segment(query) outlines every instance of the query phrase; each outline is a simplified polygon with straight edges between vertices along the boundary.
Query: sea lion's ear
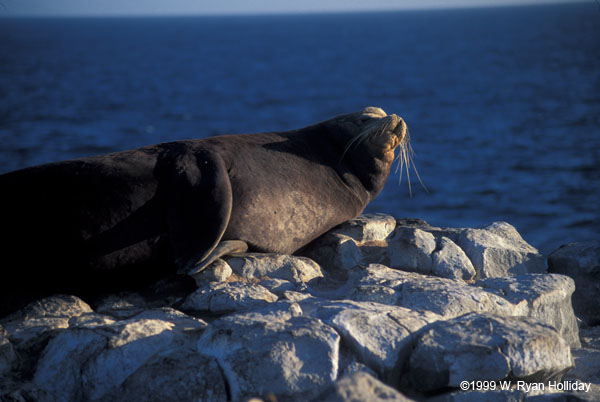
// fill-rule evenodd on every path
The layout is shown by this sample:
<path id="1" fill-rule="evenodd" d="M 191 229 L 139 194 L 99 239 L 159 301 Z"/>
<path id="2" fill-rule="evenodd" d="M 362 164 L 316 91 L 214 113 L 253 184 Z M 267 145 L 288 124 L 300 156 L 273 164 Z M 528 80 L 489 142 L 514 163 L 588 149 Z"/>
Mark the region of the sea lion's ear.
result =
<path id="1" fill-rule="evenodd" d="M 218 245 L 228 225 L 232 207 L 232 190 L 226 166 L 220 155 L 206 150 L 180 153 L 173 157 L 161 162 L 162 178 L 160 186 L 166 191 L 168 232 L 169 237 L 179 273 L 186 273 L 204 261 Z"/>

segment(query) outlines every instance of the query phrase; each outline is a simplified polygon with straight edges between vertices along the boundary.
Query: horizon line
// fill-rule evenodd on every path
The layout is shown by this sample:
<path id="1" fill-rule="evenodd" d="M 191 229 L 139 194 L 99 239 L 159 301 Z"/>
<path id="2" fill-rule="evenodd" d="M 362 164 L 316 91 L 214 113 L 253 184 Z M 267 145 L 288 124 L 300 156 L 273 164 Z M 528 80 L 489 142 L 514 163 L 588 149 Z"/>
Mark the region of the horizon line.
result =
<path id="1" fill-rule="evenodd" d="M 130 18 L 148 18 L 219 17 L 271 16 L 311 15 L 334 14 L 352 14 L 419 11 L 442 11 L 497 8 L 517 8 L 585 4 L 590 3 L 590 0 L 552 0 L 545 3 L 536 2 L 532 0 L 526 1 L 517 1 L 513 3 L 493 4 L 461 4 L 438 6 L 408 6 L 392 8 L 356 9 L 339 9 L 335 8 L 319 10 L 276 10 L 272 11 L 266 10 L 257 11 L 209 12 L 194 12 L 184 13 L 178 12 L 168 13 L 143 13 L 122 13 L 116 12 L 110 13 L 43 13 L 39 14 L 27 13 L 4 14 L 0 10 L 0 19 L 9 18 Z"/>

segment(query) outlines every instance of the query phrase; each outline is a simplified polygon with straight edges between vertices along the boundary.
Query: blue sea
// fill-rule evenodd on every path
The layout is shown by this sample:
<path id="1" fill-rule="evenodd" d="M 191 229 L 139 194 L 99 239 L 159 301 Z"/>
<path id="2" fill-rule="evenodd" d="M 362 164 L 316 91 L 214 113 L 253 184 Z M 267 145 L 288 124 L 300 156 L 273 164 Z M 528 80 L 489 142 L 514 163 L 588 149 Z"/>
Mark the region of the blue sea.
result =
<path id="1" fill-rule="evenodd" d="M 412 197 L 405 177 L 399 185 L 399 173 L 391 176 L 383 193 L 367 207 L 367 212 L 384 212 L 400 217 L 419 217 L 436 226 L 473 227 L 504 219 L 514 225 L 527 241 L 547 255 L 566 242 L 600 239 L 600 6 L 591 0 L 580 4 L 471 9 L 333 14 L 136 18 L 0 19 L 0 173 L 36 164 L 115 151 L 160 142 L 217 135 L 293 129 L 371 105 L 402 116 L 409 125 L 417 168 L 428 192 L 412 177 Z"/>

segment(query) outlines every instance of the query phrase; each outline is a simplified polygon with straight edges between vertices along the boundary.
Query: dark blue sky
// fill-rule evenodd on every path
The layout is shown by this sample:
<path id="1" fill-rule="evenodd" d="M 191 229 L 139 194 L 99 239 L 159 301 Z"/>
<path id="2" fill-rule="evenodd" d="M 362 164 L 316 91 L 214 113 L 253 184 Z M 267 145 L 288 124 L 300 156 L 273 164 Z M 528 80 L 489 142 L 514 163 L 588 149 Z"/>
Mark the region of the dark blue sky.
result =
<path id="1" fill-rule="evenodd" d="M 210 14 L 247 14 L 343 11 L 385 10 L 425 8 L 471 7 L 506 5 L 517 5 L 574 2 L 578 0 L 372 0 L 367 2 L 363 0 L 314 0 L 292 1 L 270 0 L 232 0 L 218 1 L 196 0 L 96 0 L 92 1 L 72 0 L 0 0 L 0 16 L 53 16 L 100 15 L 187 15 Z"/>

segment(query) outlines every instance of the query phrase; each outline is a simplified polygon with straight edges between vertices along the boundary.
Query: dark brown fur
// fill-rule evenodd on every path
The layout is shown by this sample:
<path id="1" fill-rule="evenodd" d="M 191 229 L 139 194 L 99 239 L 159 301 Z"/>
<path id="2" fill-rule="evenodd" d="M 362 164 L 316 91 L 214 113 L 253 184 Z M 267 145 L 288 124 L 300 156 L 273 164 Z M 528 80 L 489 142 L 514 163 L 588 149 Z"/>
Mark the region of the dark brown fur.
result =
<path id="1" fill-rule="evenodd" d="M 2 279 L 0 315 L 13 310 L 34 298 L 60 292 L 90 297 L 106 292 L 139 287 L 182 268 L 188 269 L 203 261 L 219 242 L 226 240 L 242 240 L 254 251 L 292 253 L 334 226 L 359 215 L 367 204 L 381 191 L 389 173 L 394 149 L 399 142 L 391 135 L 387 149 L 372 141 L 352 147 L 344 154 L 345 145 L 368 123 L 380 117 L 366 117 L 363 111 L 290 132 L 225 136 L 196 140 L 171 142 L 110 154 L 36 166 L 0 176 L 1 199 L 0 203 Z"/>

